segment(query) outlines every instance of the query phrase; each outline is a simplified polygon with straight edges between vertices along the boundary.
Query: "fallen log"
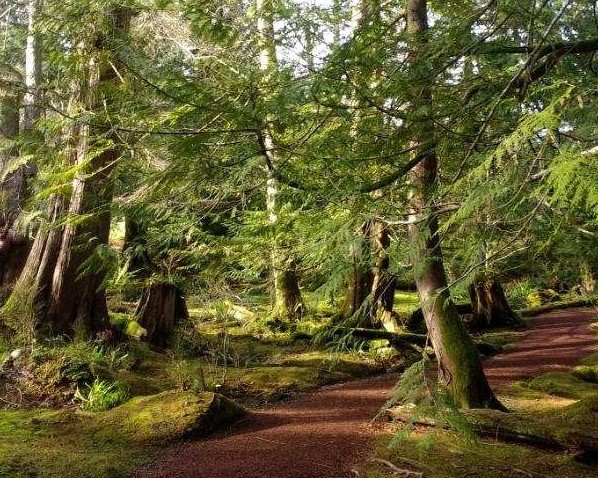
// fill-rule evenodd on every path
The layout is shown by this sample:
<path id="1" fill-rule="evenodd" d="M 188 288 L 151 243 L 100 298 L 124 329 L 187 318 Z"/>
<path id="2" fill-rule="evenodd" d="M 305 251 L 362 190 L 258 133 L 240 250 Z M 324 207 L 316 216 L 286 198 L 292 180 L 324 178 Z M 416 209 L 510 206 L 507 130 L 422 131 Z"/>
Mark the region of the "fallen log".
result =
<path id="1" fill-rule="evenodd" d="M 588 299 L 580 299 L 580 300 L 568 302 L 556 302 L 533 308 L 522 309 L 517 311 L 518 314 L 523 317 L 531 317 L 539 315 L 548 312 L 556 310 L 562 310 L 572 308 L 593 306 L 595 301 Z"/>
<path id="2" fill-rule="evenodd" d="M 466 417 L 474 433 L 482 438 L 508 443 L 518 444 L 546 450 L 570 454 L 577 460 L 586 463 L 593 463 L 598 461 L 598 436 L 588 435 L 576 432 L 570 432 L 563 436 L 553 433 L 549 430 L 540 430 L 536 432 L 524 431 L 516 428 L 511 422 L 518 421 L 514 415 L 509 413 L 483 410 L 484 416 L 479 410 L 461 411 Z M 387 409 L 385 415 L 389 420 L 419 426 L 433 428 L 439 426 L 434 419 L 423 417 L 413 420 L 412 409 L 400 406 Z M 531 429 L 529 420 L 518 422 L 526 424 L 526 429 Z M 449 428 L 446 424 L 442 428 Z"/>
<path id="3" fill-rule="evenodd" d="M 392 332 L 380 329 L 352 328 L 352 329 L 347 328 L 346 330 L 351 332 L 352 335 L 357 338 L 363 338 L 369 340 L 388 340 L 393 345 L 414 344 L 422 347 L 426 345 L 427 340 L 427 336 L 422 334 L 406 333 L 400 333 Z"/>
<path id="4" fill-rule="evenodd" d="M 423 334 L 407 333 L 400 333 L 392 332 L 380 329 L 352 328 L 346 328 L 345 330 L 351 333 L 354 337 L 369 340 L 388 340 L 390 345 L 396 348 L 407 346 L 411 347 L 416 346 L 421 348 L 427 345 L 432 346 L 428 343 L 427 336 Z M 475 344 L 480 354 L 484 356 L 492 356 L 501 352 L 503 348 L 484 342 L 476 342 Z"/>

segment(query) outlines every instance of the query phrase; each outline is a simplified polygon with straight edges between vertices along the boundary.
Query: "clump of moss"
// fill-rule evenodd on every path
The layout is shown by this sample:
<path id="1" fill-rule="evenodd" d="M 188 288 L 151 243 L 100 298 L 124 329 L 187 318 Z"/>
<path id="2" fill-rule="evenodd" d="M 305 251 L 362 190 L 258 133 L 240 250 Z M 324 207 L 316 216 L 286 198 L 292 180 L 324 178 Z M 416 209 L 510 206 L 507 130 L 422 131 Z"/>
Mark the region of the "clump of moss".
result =
<path id="1" fill-rule="evenodd" d="M 171 391 L 148 397 L 139 397 L 108 411 L 94 413 L 69 409 L 57 410 L 0 410 L 0 477 L 22 478 L 36 476 L 47 478 L 62 478 L 66 476 L 76 476 L 80 478 L 114 478 L 124 476 L 132 469 L 145 463 L 164 443 L 191 436 L 202 436 L 217 427 L 231 422 L 245 413 L 238 405 L 216 394 Z"/>
<path id="2" fill-rule="evenodd" d="M 531 380 L 527 384 L 529 388 L 550 394 L 573 399 L 581 399 L 598 393 L 598 384 L 590 383 L 569 372 L 551 372 L 537 377 Z"/>
<path id="3" fill-rule="evenodd" d="M 598 366 L 594 365 L 579 365 L 574 368 L 572 373 L 576 377 L 586 382 L 595 383 L 593 384 L 598 384 Z"/>

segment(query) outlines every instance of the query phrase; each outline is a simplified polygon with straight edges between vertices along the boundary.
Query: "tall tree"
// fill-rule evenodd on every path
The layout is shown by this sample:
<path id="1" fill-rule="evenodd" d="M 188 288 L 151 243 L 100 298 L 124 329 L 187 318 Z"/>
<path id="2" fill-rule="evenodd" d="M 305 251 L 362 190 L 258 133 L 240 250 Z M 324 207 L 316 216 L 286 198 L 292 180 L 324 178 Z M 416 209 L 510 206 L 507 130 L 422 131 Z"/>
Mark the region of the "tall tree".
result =
<path id="1" fill-rule="evenodd" d="M 31 327 L 44 329 L 53 333 L 72 335 L 87 335 L 109 327 L 105 293 L 101 286 L 106 271 L 102 268 L 98 252 L 108 241 L 112 195 L 111 173 L 119 156 L 117 133 L 109 125 L 110 118 L 103 115 L 104 110 L 113 107 L 110 96 L 121 81 L 121 51 L 130 25 L 132 9 L 108 4 L 99 13 L 100 24 L 90 41 L 79 45 L 79 53 L 84 60 L 82 80 L 72 99 L 78 108 L 95 113 L 93 124 L 86 120 L 72 125 L 68 140 L 73 145 L 68 158 L 77 169 L 69 199 L 57 194 L 50 201 L 47 225 L 41 227 L 37 234 L 25 267 L 9 299 L 3 309 L 5 315 L 14 317 L 19 312 L 32 319 Z"/>
<path id="2" fill-rule="evenodd" d="M 434 148 L 421 147 L 434 135 L 434 125 L 424 119 L 413 125 L 413 147 L 417 146 L 418 163 L 410 172 L 411 194 L 409 204 L 411 211 L 409 234 L 411 239 L 415 279 L 427 328 L 436 355 L 439 382 L 447 388 L 455 402 L 460 406 L 476 408 L 482 407 L 503 408 L 492 391 L 484 374 L 480 357 L 457 312 L 456 307 L 450 298 L 446 274 L 444 267 L 438 228 L 438 217 L 434 211 L 432 202 L 438 171 L 438 159 Z M 407 55 L 407 62 L 411 71 L 413 84 L 411 111 L 432 108 L 431 80 L 425 61 L 427 48 L 428 20 L 427 0 L 408 0 L 406 4 L 406 29 L 409 45 Z"/>
<path id="3" fill-rule="evenodd" d="M 297 262 L 292 251 L 280 240 L 279 226 L 281 209 L 279 200 L 281 186 L 276 170 L 280 162 L 277 156 L 276 148 L 271 131 L 274 119 L 270 113 L 266 113 L 259 131 L 258 136 L 261 152 L 265 159 L 267 176 L 266 185 L 266 208 L 270 225 L 273 233 L 273 239 L 271 257 L 271 267 L 274 290 L 274 304 L 273 315 L 288 319 L 297 319 L 303 314 L 305 306 L 301 294 L 298 281 Z M 274 21 L 274 0 L 256 0 L 256 7 L 258 43 L 259 47 L 259 68 L 263 76 L 259 94 L 265 99 L 269 94 L 268 89 L 274 88 L 273 79 L 278 68 Z"/>
<path id="4" fill-rule="evenodd" d="M 28 183 L 36 173 L 37 169 L 35 162 L 29 159 L 23 165 L 20 160 L 15 167 L 15 161 L 18 156 L 28 157 L 30 152 L 23 149 L 19 152 L 17 147 L 12 146 L 5 152 L 5 160 L 0 165 L 0 173 L 5 178 L 0 180 L 0 190 L 6 198 L 0 222 L 0 303 L 19 276 L 24 266 L 31 244 L 28 234 L 19 229 L 17 221 L 28 195 Z M 27 29 L 24 62 L 24 94 L 22 100 L 22 112 L 19 129 L 19 107 L 13 95 L 9 94 L 4 100 L 5 106 L 3 110 L 4 134 L 6 138 L 14 140 L 19 133 L 25 136 L 31 136 L 41 115 L 40 96 L 41 62 L 41 41 L 38 23 L 42 0 L 30 0 L 26 7 Z"/>

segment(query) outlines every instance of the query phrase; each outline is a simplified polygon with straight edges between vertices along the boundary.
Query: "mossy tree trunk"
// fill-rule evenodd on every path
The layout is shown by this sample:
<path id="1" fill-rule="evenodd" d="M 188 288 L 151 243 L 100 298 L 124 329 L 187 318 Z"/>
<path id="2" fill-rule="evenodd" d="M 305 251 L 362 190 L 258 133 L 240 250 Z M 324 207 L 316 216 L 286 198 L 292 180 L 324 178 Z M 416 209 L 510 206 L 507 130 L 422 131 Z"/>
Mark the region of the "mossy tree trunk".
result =
<path id="1" fill-rule="evenodd" d="M 409 174 L 412 188 L 410 196 L 410 219 L 409 234 L 412 246 L 412 258 L 416 283 L 429 336 L 436 354 L 439 382 L 446 387 L 456 404 L 463 407 L 472 408 L 488 407 L 503 408 L 491 389 L 484 374 L 480 357 L 449 295 L 441 250 L 437 216 L 430 207 L 436 182 L 438 162 L 435 150 L 429 149 L 414 152 L 420 156 L 420 160 Z M 421 64 L 421 54 L 425 51 L 428 26 L 427 0 L 408 0 L 406 6 L 406 28 L 412 42 L 409 49 L 407 62 L 413 73 L 413 87 L 412 98 L 418 98 L 412 105 L 412 110 L 431 107 L 432 101 L 429 84 L 432 79 Z M 413 147 L 426 143 L 434 134 L 433 125 L 423 121 L 413 126 Z"/>
<path id="2" fill-rule="evenodd" d="M 164 282 L 155 281 L 147 284 L 144 288 L 135 314 L 139 324 L 147 330 L 146 340 L 152 344 L 161 347 L 168 345 L 176 325 L 182 320 L 190 318 L 188 312 L 184 296 L 179 288 L 172 284 Z"/>
<path id="3" fill-rule="evenodd" d="M 503 288 L 500 282 L 496 279 L 486 275 L 482 275 L 469 285 L 469 291 L 472 307 L 472 318 L 468 325 L 475 328 L 491 327 L 512 326 L 521 324 L 521 320 L 509 305 Z"/>
<path id="4" fill-rule="evenodd" d="M 50 199 L 48 221 L 38 232 L 25 266 L 13 291 L 3 310 L 6 315 L 28 317 L 31 328 L 44 333 L 89 336 L 110 327 L 105 294 L 102 288 L 105 272 L 98 250 L 108 244 L 112 190 L 111 172 L 119 156 L 115 132 L 106 133 L 106 128 L 76 123 L 71 130 L 69 142 L 73 146 L 69 155 L 71 163 L 79 166 L 80 170 L 73 181 L 70 199 L 56 195 Z M 110 99 L 101 95 L 108 85 L 113 88 L 119 85 L 117 49 L 111 42 L 117 38 L 122 39 L 128 32 L 131 16 L 131 9 L 114 7 L 107 11 L 108 30 L 98 35 L 92 45 L 86 45 L 87 59 L 85 81 L 73 95 L 72 102 L 89 111 L 103 112 L 106 106 L 111 106 Z M 67 213 L 65 226 L 61 226 L 63 215 Z"/>

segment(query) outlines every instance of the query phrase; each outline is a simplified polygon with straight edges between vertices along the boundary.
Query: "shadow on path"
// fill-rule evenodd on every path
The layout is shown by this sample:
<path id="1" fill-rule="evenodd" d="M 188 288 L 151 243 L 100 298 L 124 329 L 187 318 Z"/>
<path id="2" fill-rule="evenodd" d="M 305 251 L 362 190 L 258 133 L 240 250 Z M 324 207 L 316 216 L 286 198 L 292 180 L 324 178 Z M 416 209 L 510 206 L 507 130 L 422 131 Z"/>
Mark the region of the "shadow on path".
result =
<path id="1" fill-rule="evenodd" d="M 376 426 L 369 423 L 388 398 L 389 392 L 399 378 L 393 374 L 327 387 L 288 402 L 257 411 L 234 425 L 230 430 L 206 439 L 172 447 L 156 462 L 134 473 L 131 478 L 347 478 L 353 476 L 351 469 L 354 464 L 364 460 L 368 446 L 376 432 Z M 589 309 L 571 309 L 547 313 L 530 320 L 530 327 L 525 336 L 508 352 L 484 361 L 484 367 L 491 384 L 499 388 L 512 382 L 530 377 L 549 370 L 562 370 L 577 363 L 580 358 L 596 351 L 596 335 L 588 326 L 597 313 Z"/>

